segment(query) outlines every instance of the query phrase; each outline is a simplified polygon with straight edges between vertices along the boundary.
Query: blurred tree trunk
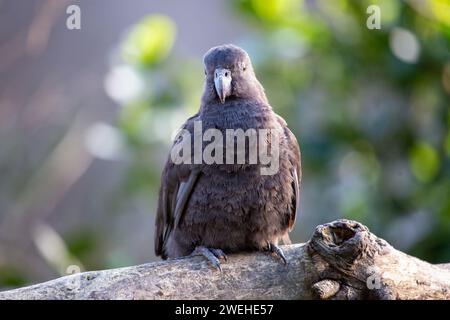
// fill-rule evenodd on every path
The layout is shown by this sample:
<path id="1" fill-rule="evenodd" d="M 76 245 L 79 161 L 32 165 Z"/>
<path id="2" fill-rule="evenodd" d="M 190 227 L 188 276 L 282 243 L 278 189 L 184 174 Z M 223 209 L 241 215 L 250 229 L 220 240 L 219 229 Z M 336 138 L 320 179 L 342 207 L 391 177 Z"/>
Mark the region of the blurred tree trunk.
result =
<path id="1" fill-rule="evenodd" d="M 231 255 L 227 262 L 222 263 L 222 272 L 210 268 L 205 260 L 200 257 L 189 257 L 117 269 L 87 272 L 64 277 L 44 283 L 0 293 L 0 299 L 450 299 L 450 265 L 433 265 L 398 251 L 383 240 L 370 233 L 368 228 L 357 222 L 346 220 L 339 220 L 317 227 L 311 239 L 306 244 L 297 244 L 283 247 L 288 262 L 286 266 L 264 253 L 252 253 Z"/>

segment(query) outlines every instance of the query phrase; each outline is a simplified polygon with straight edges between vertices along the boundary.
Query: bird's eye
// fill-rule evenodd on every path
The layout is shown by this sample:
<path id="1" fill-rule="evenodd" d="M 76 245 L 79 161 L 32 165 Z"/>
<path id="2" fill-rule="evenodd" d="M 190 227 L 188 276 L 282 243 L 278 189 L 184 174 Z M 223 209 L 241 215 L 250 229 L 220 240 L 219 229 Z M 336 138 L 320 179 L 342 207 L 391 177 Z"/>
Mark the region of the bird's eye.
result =
<path id="1" fill-rule="evenodd" d="M 245 71 L 246 71 L 247 67 L 244 65 L 243 64 L 242 70 Z"/>
<path id="2" fill-rule="evenodd" d="M 207 73 L 206 68 L 204 71 L 204 74 L 206 77 Z"/>

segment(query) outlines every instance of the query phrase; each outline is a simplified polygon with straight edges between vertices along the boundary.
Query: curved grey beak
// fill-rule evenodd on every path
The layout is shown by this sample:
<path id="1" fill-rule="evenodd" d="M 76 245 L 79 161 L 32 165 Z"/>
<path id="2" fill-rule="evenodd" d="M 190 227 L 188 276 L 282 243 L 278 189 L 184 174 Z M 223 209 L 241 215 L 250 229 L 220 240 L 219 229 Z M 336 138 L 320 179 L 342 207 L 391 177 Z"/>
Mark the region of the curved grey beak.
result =
<path id="1" fill-rule="evenodd" d="M 231 81 L 232 79 L 230 70 L 223 68 L 218 68 L 215 70 L 214 77 L 214 82 L 216 91 L 221 102 L 222 103 L 224 103 L 227 96 L 228 97 L 231 93 Z"/>

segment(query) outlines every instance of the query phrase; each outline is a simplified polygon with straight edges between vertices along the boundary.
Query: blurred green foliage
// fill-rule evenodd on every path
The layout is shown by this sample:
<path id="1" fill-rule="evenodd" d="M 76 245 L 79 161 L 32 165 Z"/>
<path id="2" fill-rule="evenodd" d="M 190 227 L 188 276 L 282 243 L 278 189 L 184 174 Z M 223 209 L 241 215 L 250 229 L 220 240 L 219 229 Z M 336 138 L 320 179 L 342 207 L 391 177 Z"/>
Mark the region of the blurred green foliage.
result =
<path id="1" fill-rule="evenodd" d="M 145 66 L 150 66 L 160 61 L 166 57 L 171 50 L 175 39 L 175 25 L 169 18 L 159 15 L 148 17 L 139 22 L 131 31 L 122 46 L 122 52 L 124 60 L 131 63 L 139 63 Z"/>
<path id="2" fill-rule="evenodd" d="M 418 144 L 413 146 L 411 151 L 410 158 L 411 168 L 416 178 L 424 182 L 428 182 L 432 180 L 436 175 L 439 169 L 440 163 L 440 159 L 437 152 L 433 147 L 426 143 L 416 143 Z"/>
<path id="3" fill-rule="evenodd" d="M 19 270 L 16 268 L 6 266 L 2 266 L 0 269 L 0 284 L 5 287 L 18 287 L 23 286 L 28 282 L 26 278 L 25 273 L 23 270 Z"/>

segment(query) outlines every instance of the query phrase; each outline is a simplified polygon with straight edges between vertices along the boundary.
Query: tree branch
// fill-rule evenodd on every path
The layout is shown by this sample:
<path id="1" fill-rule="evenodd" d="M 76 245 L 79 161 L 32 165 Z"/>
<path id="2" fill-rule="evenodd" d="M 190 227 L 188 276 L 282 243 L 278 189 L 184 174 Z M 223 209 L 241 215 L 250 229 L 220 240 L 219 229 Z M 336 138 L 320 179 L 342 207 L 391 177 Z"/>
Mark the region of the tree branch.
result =
<path id="1" fill-rule="evenodd" d="M 286 266 L 264 253 L 248 253 L 231 255 L 227 262 L 222 263 L 222 273 L 209 267 L 202 257 L 188 257 L 117 269 L 87 272 L 64 277 L 40 284 L 8 291 L 0 292 L 0 299 L 315 299 L 450 299 L 450 265 L 433 265 L 396 250 L 385 241 L 370 233 L 368 228 L 357 222 L 346 220 L 339 220 L 317 227 L 310 241 L 304 244 L 297 244 L 283 247 L 288 262 Z"/>

